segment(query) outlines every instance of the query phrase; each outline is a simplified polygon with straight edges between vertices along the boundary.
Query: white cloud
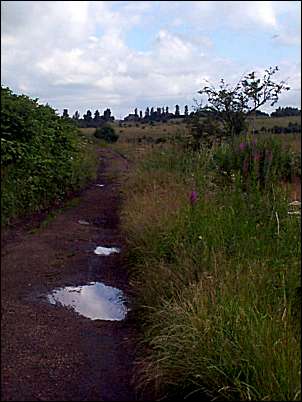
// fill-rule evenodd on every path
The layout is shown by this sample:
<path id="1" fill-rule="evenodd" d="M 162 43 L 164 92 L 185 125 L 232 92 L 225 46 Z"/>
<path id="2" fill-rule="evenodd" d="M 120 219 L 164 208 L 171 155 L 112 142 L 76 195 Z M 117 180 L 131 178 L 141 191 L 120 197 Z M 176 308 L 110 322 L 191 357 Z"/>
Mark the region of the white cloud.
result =
<path id="1" fill-rule="evenodd" d="M 214 83 L 224 76 L 228 80 L 237 80 L 247 67 L 232 61 L 232 55 L 221 57 L 217 51 L 217 44 L 211 32 L 220 24 L 244 34 L 258 30 L 268 31 L 280 36 L 274 39 L 277 43 L 282 40 L 295 45 L 300 23 L 291 24 L 298 19 L 296 2 L 270 2 L 266 1 L 244 2 L 181 2 L 149 2 L 55 1 L 5 1 L 1 3 L 2 13 L 2 75 L 4 83 L 16 91 L 27 91 L 28 95 L 39 98 L 60 109 L 69 108 L 71 115 L 77 108 L 83 113 L 88 108 L 113 107 L 113 112 L 125 114 L 133 107 L 159 106 L 164 101 L 172 108 L 176 103 L 186 102 L 196 96 L 205 78 Z M 149 30 L 153 35 L 150 48 L 139 51 L 127 43 L 127 35 L 134 28 L 143 33 Z M 289 60 L 279 67 L 292 74 L 293 100 L 299 101 L 296 89 L 300 87 L 300 73 L 297 66 Z M 290 18 L 286 25 L 280 18 L 285 11 Z M 255 61 L 252 54 L 250 64 L 254 67 Z M 162 16 L 170 18 L 161 23 Z M 283 60 L 272 60 L 273 65 Z"/>

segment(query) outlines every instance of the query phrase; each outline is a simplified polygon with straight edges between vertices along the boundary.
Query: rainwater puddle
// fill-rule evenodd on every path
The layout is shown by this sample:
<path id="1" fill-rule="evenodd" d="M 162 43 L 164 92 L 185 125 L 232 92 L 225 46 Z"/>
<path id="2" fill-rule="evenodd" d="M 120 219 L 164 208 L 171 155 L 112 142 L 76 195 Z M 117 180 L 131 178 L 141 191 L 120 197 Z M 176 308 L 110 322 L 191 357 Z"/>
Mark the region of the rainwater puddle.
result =
<path id="1" fill-rule="evenodd" d="M 107 286 L 100 282 L 92 282 L 87 285 L 74 287 L 67 287 L 59 289 L 53 291 L 52 294 L 47 296 L 48 301 L 52 304 L 60 304 L 66 307 L 72 308 L 81 315 L 93 320 L 100 319 L 100 320 L 117 321 L 123 320 L 126 316 L 128 310 L 124 303 L 126 301 L 123 293 L 120 289 L 109 286 Z"/>
<path id="2" fill-rule="evenodd" d="M 78 220 L 78 223 L 82 225 L 89 225 L 89 222 L 85 220 Z"/>
<path id="3" fill-rule="evenodd" d="M 115 253 L 119 253 L 120 251 L 120 249 L 115 247 L 106 247 L 98 246 L 94 251 L 95 254 L 105 256 L 109 256 L 111 254 Z"/>

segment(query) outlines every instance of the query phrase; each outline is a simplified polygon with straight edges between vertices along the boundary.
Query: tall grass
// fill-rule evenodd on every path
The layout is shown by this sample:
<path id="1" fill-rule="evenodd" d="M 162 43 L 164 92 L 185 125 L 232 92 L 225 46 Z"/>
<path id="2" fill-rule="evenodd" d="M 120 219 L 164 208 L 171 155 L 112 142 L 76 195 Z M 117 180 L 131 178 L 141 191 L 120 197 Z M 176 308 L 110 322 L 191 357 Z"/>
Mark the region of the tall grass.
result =
<path id="1" fill-rule="evenodd" d="M 288 194 L 281 189 L 276 180 L 270 180 L 264 189 L 259 186 L 242 187 L 242 172 L 234 172 L 231 180 L 225 180 L 220 171 L 214 168 L 216 149 L 196 155 L 178 149 L 162 150 L 154 151 L 130 171 L 124 190 L 126 198 L 122 215 L 122 225 L 128 240 L 129 255 L 132 271 L 132 282 L 136 298 L 135 307 L 141 323 L 140 354 L 137 360 L 137 384 L 139 389 L 151 383 L 156 389 L 158 398 L 175 393 L 192 400 L 206 394 L 209 399 L 246 400 L 300 400 L 300 335 L 299 314 L 301 225 L 299 215 L 291 215 Z M 191 190 L 197 191 L 197 202 L 189 203 Z"/>

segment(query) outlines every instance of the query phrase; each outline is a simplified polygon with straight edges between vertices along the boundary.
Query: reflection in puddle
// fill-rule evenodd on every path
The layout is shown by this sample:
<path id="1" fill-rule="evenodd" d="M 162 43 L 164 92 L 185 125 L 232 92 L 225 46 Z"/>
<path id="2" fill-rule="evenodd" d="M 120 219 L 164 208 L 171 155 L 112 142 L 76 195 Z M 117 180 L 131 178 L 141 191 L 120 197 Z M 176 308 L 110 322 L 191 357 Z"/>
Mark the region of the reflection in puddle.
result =
<path id="1" fill-rule="evenodd" d="M 51 304 L 61 304 L 67 307 L 72 307 L 75 311 L 84 316 L 93 320 L 97 319 L 114 321 L 115 320 L 124 320 L 128 310 L 124 303 L 125 299 L 123 293 L 120 289 L 105 285 L 99 282 L 92 282 L 87 285 L 75 287 L 67 287 L 59 289 L 53 291 L 52 294 L 47 296 L 48 300 Z"/>
<path id="2" fill-rule="evenodd" d="M 120 251 L 120 249 L 115 247 L 106 247 L 98 246 L 94 251 L 95 254 L 99 255 L 108 256 L 113 253 L 119 253 Z"/>
<path id="3" fill-rule="evenodd" d="M 89 222 L 85 220 L 78 220 L 78 223 L 82 225 L 89 225 Z"/>

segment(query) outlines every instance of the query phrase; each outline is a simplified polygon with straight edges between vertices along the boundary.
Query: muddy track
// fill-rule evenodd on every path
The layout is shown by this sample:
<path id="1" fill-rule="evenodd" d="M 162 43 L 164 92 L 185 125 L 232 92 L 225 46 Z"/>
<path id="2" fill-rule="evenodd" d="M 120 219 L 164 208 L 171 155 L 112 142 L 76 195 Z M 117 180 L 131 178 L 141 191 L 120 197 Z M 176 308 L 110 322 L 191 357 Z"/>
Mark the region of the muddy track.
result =
<path id="1" fill-rule="evenodd" d="M 125 248 L 119 228 L 119 211 L 121 200 L 119 181 L 112 172 L 123 172 L 127 167 L 128 162 L 119 155 L 107 149 L 100 149 L 100 166 L 97 180 L 89 185 L 79 196 L 77 205 L 65 209 L 46 225 L 33 231 L 29 231 L 30 224 L 19 225 L 8 232 L 2 231 L 1 293 L 2 297 L 2 371 L 2 401 L 135 401 L 139 399 L 131 382 L 135 349 L 133 339 L 134 321 L 130 311 L 125 320 L 117 321 L 91 320 L 61 306 L 49 304 L 45 296 L 55 288 L 66 286 L 75 286 L 97 281 L 121 289 L 131 303 L 127 271 L 123 251 Z M 93 250 L 100 245 L 121 247 L 122 252 L 106 257 L 95 255 Z M 79 220 L 86 220 L 90 225 L 79 225 Z M 98 188 L 97 183 L 105 185 Z"/>

